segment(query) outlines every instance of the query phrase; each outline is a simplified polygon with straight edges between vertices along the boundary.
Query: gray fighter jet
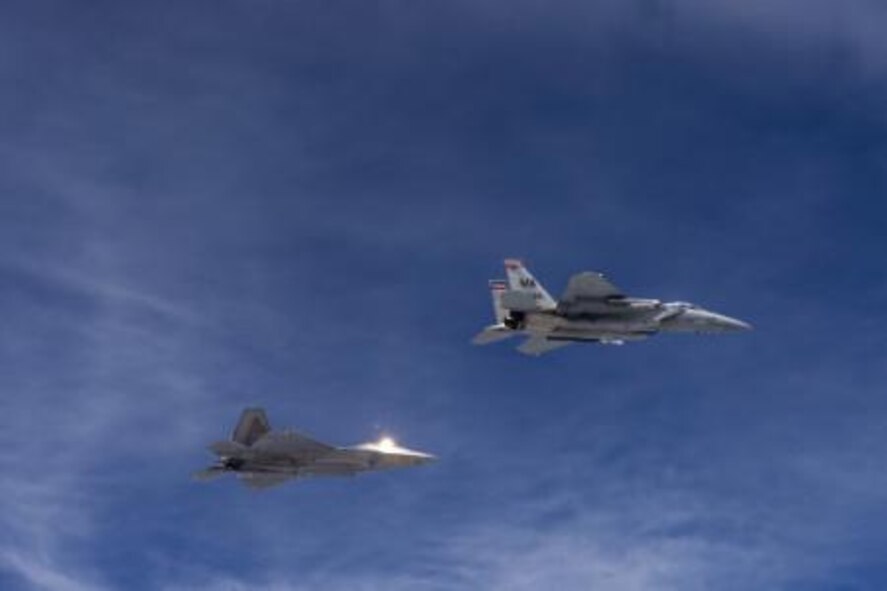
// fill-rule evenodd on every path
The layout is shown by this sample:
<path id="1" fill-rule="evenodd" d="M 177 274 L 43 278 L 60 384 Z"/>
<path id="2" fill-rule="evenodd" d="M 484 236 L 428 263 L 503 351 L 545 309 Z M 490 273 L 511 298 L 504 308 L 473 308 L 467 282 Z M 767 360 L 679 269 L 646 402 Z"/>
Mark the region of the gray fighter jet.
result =
<path id="1" fill-rule="evenodd" d="M 245 409 L 229 440 L 216 442 L 208 448 L 219 457 L 218 462 L 194 475 L 197 480 L 208 480 L 229 472 L 234 472 L 247 487 L 259 489 L 274 486 L 292 478 L 316 476 L 352 476 L 362 472 L 422 465 L 434 460 L 434 456 L 398 446 L 392 439 L 385 437 L 378 441 L 347 447 L 335 447 L 291 431 L 272 431 L 263 410 L 259 408 Z"/>
<path id="2" fill-rule="evenodd" d="M 709 311 L 688 302 L 662 302 L 658 300 L 629 297 L 598 272 L 585 272 L 572 276 L 560 301 L 555 301 L 519 260 L 509 259 L 505 261 L 507 280 L 490 281 L 496 323 L 486 328 L 472 340 L 474 344 L 483 345 L 506 339 L 519 334 L 530 337 L 517 348 L 521 353 L 537 356 L 576 342 L 591 342 L 620 345 L 628 341 L 641 340 L 659 332 L 719 333 L 751 330 L 750 325 L 742 321 Z"/>

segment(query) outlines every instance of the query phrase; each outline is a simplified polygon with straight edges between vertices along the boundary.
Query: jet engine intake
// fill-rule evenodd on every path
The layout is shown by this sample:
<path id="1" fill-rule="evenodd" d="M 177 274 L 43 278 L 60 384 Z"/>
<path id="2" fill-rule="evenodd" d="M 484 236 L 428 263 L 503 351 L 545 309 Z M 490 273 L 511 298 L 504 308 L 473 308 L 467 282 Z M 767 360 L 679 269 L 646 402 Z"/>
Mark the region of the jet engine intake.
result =
<path id="1" fill-rule="evenodd" d="M 524 312 L 520 312 L 512 311 L 503 319 L 503 322 L 508 329 L 517 330 L 524 326 L 525 318 L 526 316 Z"/>
<path id="2" fill-rule="evenodd" d="M 240 458 L 225 458 L 222 462 L 223 468 L 227 470 L 237 470 L 243 466 L 244 460 Z"/>

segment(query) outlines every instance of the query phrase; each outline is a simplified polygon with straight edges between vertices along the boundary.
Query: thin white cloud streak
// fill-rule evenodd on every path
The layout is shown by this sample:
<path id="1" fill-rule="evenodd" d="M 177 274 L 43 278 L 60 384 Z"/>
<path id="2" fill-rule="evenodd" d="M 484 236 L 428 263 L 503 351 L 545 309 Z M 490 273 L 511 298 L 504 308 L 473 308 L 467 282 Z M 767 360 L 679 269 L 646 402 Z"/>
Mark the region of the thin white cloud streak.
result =
<path id="1" fill-rule="evenodd" d="M 451 568 L 464 588 L 519 589 L 559 582 L 563 589 L 587 589 L 590 583 L 613 589 L 700 589 L 698 580 L 716 582 L 732 573 L 742 578 L 751 572 L 771 583 L 784 577 L 817 571 L 779 547 L 764 549 L 708 540 L 702 536 L 679 539 L 651 536 L 625 536 L 625 523 L 603 525 L 590 516 L 581 516 L 573 527 L 560 528 L 543 535 L 532 528 L 481 526 L 444 541 L 445 570 Z M 57 475 L 42 476 L 36 485 L 23 479 L 5 480 L 11 499 L 33 499 L 33 505 L 15 504 L 24 511 L 17 515 L 5 515 L 14 530 L 23 532 L 29 554 L 6 551 L 6 562 L 39 589 L 92 589 L 69 569 L 55 567 L 55 559 L 45 562 L 33 557 L 64 555 L 63 549 L 91 535 L 91 511 L 101 506 L 101 497 L 80 505 L 78 491 L 95 492 L 83 478 L 79 458 L 128 430 L 132 413 L 112 391 L 126 386 L 126 380 L 113 369 L 131 363 L 124 353 L 128 333 L 144 329 L 131 326 L 117 315 L 122 308 L 141 307 L 175 318 L 186 312 L 156 295 L 144 293 L 110 271 L 93 275 L 51 267 L 32 269 L 91 295 L 112 312 L 95 327 L 81 327 L 84 346 L 100 346 L 92 371 L 96 387 L 88 401 L 72 402 L 71 413 L 89 418 L 73 426 L 51 407 L 11 407 L 15 411 L 37 411 L 53 433 L 44 441 L 30 444 L 27 451 L 53 458 L 44 468 Z M 429 578 L 371 575 L 356 578 L 335 573 L 312 574 L 302 588 L 383 589 L 428 589 L 453 588 Z M 692 10 L 712 20 L 723 19 L 740 28 L 759 28 L 780 37 L 789 26 L 787 2 L 775 6 L 776 18 L 765 9 L 750 9 L 748 14 L 736 14 L 735 4 L 720 3 L 714 8 L 694 4 Z M 412 228 L 405 232 L 380 235 L 355 215 L 344 225 L 337 208 L 331 206 L 320 226 L 323 234 L 357 236 L 369 244 L 383 239 L 397 246 L 416 242 L 420 233 L 426 239 L 426 229 Z M 187 377 L 171 372 L 167 379 L 184 383 L 181 390 L 167 389 L 169 405 L 193 404 L 201 398 L 198 392 L 189 401 Z M 209 584 L 219 589 L 257 589 L 263 582 L 208 578 Z M 280 567 L 278 573 L 269 575 L 268 589 L 293 589 L 293 574 Z M 813 16 L 810 27 L 841 39 L 848 33 L 832 32 L 821 17 Z M 650 513 L 642 512 L 627 521 L 652 519 L 669 507 L 652 505 Z M 9 433 L 14 439 L 27 440 L 34 429 L 24 424 Z M 81 193 L 96 193 L 97 186 L 83 185 L 70 198 L 71 203 L 81 203 Z M 4 458 L 4 466 L 14 470 L 23 466 L 25 458 Z M 173 449 L 178 443 L 192 443 L 191 437 L 172 437 L 164 444 Z M 476 229 L 480 215 L 472 216 L 459 227 Z M 92 212 L 101 212 L 103 199 L 87 201 Z M 162 346 L 169 342 L 149 331 L 148 340 Z M 832 463 L 809 460 L 810 469 L 822 469 Z M 439 224 L 440 235 L 453 230 L 449 221 Z M 117 244 L 96 244 L 97 249 L 115 250 Z M 767 567 L 775 555 L 786 564 Z M 56 529 L 59 522 L 75 523 L 66 530 Z M 57 455 L 57 448 L 73 442 L 69 449 Z M 866 54 L 862 43 L 850 38 L 847 43 L 860 43 L 860 52 Z M 67 185 L 69 180 L 60 177 L 56 185 Z M 76 506 L 80 521 L 71 521 Z M 172 582 L 170 589 L 187 589 Z M 817 33 L 801 39 L 816 40 Z M 189 588 L 205 588 L 202 583 Z"/>
<path id="2" fill-rule="evenodd" d="M 32 556 L 26 556 L 14 551 L 0 551 L 0 567 L 4 567 L 17 575 L 33 589 L 37 591 L 102 591 L 107 588 L 85 581 L 80 575 L 71 576 L 58 567 L 36 559 Z"/>
<path id="3" fill-rule="evenodd" d="M 826 555 L 803 556 L 803 549 L 791 556 L 773 543 L 745 544 L 726 541 L 717 536 L 693 535 L 638 535 L 633 526 L 601 511 L 602 515 L 581 517 L 563 528 L 539 528 L 487 525 L 467 529 L 460 535 L 440 541 L 424 570 L 435 573 L 424 575 L 387 574 L 375 572 L 268 573 L 266 577 L 250 580 L 208 574 L 204 577 L 195 576 L 192 583 L 168 583 L 162 586 L 168 591 L 195 589 L 239 590 L 248 588 L 275 591 L 279 589 L 361 589 L 366 591 L 469 589 L 516 591 L 545 588 L 579 591 L 591 588 L 618 591 L 691 591 L 717 588 L 726 590 L 759 587 L 773 588 L 799 577 L 814 577 L 828 562 Z M 634 518 L 650 526 L 670 520 L 668 512 L 644 513 Z M 703 516 L 682 515 L 679 520 Z M 667 507 L 655 507 L 660 511 L 667 511 Z"/>
<path id="4" fill-rule="evenodd" d="M 777 45 L 812 51 L 819 55 L 826 49 L 845 49 L 857 62 L 865 75 L 881 75 L 887 65 L 887 41 L 882 32 L 887 13 L 882 3 L 863 0 L 838 1 L 834 0 L 812 0 L 801 3 L 791 0 L 753 0 L 745 2 L 733 2 L 729 0 L 675 0 L 671 3 L 663 1 L 663 6 L 672 6 L 676 14 L 706 24 L 715 24 L 766 35 Z"/>
<path id="5" fill-rule="evenodd" d="M 143 446 L 127 437 L 135 431 L 130 425 L 143 416 L 138 407 L 128 403 L 126 391 L 130 386 L 126 378 L 110 369 L 117 363 L 111 349 L 125 346 L 126 339 L 118 345 L 106 339 L 97 354 L 100 361 L 80 378 L 82 386 L 67 390 L 63 380 L 54 382 L 57 396 L 48 396 L 43 384 L 37 384 L 33 390 L 23 387 L 16 389 L 14 400 L 3 402 L 4 416 L 20 418 L 4 428 L 0 469 L 5 475 L 0 485 L 0 494 L 5 500 L 0 511 L 0 521 L 6 534 L 2 547 L 7 563 L 39 589 L 85 589 L 93 586 L 75 584 L 78 573 L 89 568 L 82 559 L 71 556 L 71 551 L 84 542 L 87 549 L 96 535 L 96 516 L 102 512 L 106 496 L 102 484 L 90 476 L 98 464 L 131 451 L 134 445 Z M 154 393 L 166 401 L 169 409 L 181 408 L 180 391 Z M 168 429 L 163 439 L 165 445 L 183 445 L 174 429 Z M 70 398 L 61 404 L 58 397 Z"/>
<path id="6" fill-rule="evenodd" d="M 2 377 L 3 388 L 11 393 L 0 404 L 8 422 L 2 431 L 0 495 L 6 500 L 0 507 L 0 521 L 4 534 L 0 549 L 2 567 L 15 573 L 33 589 L 67 591 L 103 588 L 90 573 L 88 553 L 107 499 L 106 483 L 95 479 L 96 468 L 121 457 L 133 462 L 148 454 L 193 448 L 196 444 L 197 429 L 174 418 L 193 415 L 207 393 L 187 369 L 187 360 L 176 353 L 187 346 L 182 331 L 169 328 L 199 323 L 198 317 L 186 308 L 130 285 L 130 279 L 119 270 L 125 267 L 126 250 L 119 244 L 86 231 L 68 246 L 64 265 L 43 253 L 35 255 L 6 255 L 1 262 L 7 272 L 22 274 L 51 291 L 75 293 L 88 306 L 71 305 L 71 299 L 59 295 L 51 303 L 9 298 L 14 307 L 0 338 L 0 346 L 11 363 Z M 141 440 L 130 436 L 151 421 L 164 424 L 163 438 Z M 85 217 L 100 215 L 92 204 Z M 61 246 L 50 240 L 49 247 Z"/>
<path id="7" fill-rule="evenodd" d="M 40 281 L 58 284 L 60 287 L 81 293 L 85 296 L 108 304 L 113 307 L 131 307 L 156 313 L 171 321 L 179 323 L 184 322 L 195 324 L 199 322 L 199 317 L 193 311 L 182 305 L 150 293 L 144 289 L 129 287 L 122 281 L 103 277 L 95 271 L 88 272 L 82 269 L 97 264 L 102 265 L 96 260 L 79 263 L 81 270 L 69 265 L 65 266 L 55 263 L 22 257 L 17 259 L 2 257 L 0 261 L 0 265 L 25 273 Z"/>
<path id="8" fill-rule="evenodd" d="M 879 81 L 887 68 L 887 39 L 883 34 L 883 25 L 887 18 L 887 10 L 881 2 L 864 0 L 811 0 L 801 3 L 794 0 L 753 0 L 742 2 L 727 0 L 598 0 L 594 2 L 565 2 L 555 10 L 547 3 L 536 0 L 505 2 L 498 0 L 480 0 L 461 4 L 463 12 L 490 26 L 499 25 L 493 30 L 518 35 L 527 33 L 526 21 L 534 22 L 531 31 L 557 31 L 574 38 L 585 36 L 602 51 L 609 51 L 608 46 L 623 36 L 652 31 L 648 25 L 658 25 L 661 32 L 674 31 L 677 45 L 691 47 L 698 51 L 700 43 L 707 43 L 710 55 L 721 55 L 726 51 L 744 55 L 756 53 L 796 57 L 809 63 L 833 52 L 850 59 L 845 65 L 858 67 L 856 71 L 846 73 L 868 81 Z M 760 42 L 768 42 L 768 47 L 760 47 Z"/>
<path id="9" fill-rule="evenodd" d="M 784 548 L 771 542 L 748 544 L 725 541 L 722 536 L 686 535 L 637 535 L 636 526 L 602 513 L 579 518 L 566 527 L 540 530 L 524 527 L 486 525 L 472 529 L 450 539 L 441 540 L 431 559 L 434 575 L 330 572 L 269 572 L 250 580 L 207 573 L 189 575 L 190 582 L 157 582 L 159 587 L 171 591 L 194 589 L 211 589 L 220 591 L 300 589 L 356 590 L 377 591 L 464 589 L 514 590 L 556 588 L 568 591 L 602 588 L 618 591 L 731 589 L 745 589 L 756 586 L 777 587 L 799 577 L 814 577 L 829 565 L 828 556 L 799 547 L 789 556 Z M 89 584 L 65 577 L 50 569 L 19 560 L 14 566 L 39 588 L 59 590 L 96 588 Z M 650 528 L 670 522 L 669 507 L 639 503 L 639 514 L 631 519 Z M 706 517 L 682 513 L 677 516 L 677 523 Z M 39 585 L 48 581 L 53 585 Z"/>

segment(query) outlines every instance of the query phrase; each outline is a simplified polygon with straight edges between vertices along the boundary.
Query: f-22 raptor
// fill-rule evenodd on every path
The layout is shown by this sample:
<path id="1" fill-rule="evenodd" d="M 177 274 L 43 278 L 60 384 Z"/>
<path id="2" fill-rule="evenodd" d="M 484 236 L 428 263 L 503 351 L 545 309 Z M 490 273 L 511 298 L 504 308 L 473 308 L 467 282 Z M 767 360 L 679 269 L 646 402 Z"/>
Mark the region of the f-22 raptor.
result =
<path id="1" fill-rule="evenodd" d="M 362 472 L 423 465 L 435 459 L 432 455 L 398 446 L 392 439 L 385 437 L 379 441 L 347 447 L 332 446 L 291 431 L 272 431 L 263 409 L 249 408 L 244 410 L 229 440 L 215 442 L 208 448 L 220 458 L 216 463 L 193 475 L 198 480 L 208 480 L 227 473 L 235 473 L 246 486 L 256 489 L 268 488 L 298 477 L 323 476 L 352 476 Z"/>
<path id="2" fill-rule="evenodd" d="M 472 340 L 474 344 L 483 345 L 506 339 L 516 335 L 529 336 L 517 349 L 524 354 L 537 356 L 576 342 L 591 342 L 620 345 L 628 341 L 642 340 L 659 332 L 720 333 L 751 330 L 749 323 L 704 309 L 688 302 L 662 302 L 658 300 L 629 297 L 601 274 L 594 272 L 583 272 L 573 276 L 560 300 L 555 301 L 519 260 L 509 258 L 505 263 L 507 279 L 490 281 L 496 323 L 486 328 Z"/>

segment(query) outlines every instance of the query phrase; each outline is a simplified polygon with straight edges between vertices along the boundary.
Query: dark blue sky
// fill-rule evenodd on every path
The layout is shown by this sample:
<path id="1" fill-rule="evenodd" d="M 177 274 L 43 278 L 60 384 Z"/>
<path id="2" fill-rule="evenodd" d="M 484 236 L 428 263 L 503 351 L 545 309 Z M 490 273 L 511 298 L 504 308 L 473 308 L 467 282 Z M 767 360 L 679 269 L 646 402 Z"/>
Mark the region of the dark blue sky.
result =
<path id="1" fill-rule="evenodd" d="M 0 588 L 71 591 L 125 589 L 530 590 L 881 590 L 887 587 L 887 422 L 885 351 L 887 176 L 887 10 L 874 1 L 786 0 L 384 1 L 59 2 L 7 1 L 0 10 L 0 405 Z M 754 323 L 754 333 L 717 338 L 668 336 L 621 348 L 575 346 L 535 360 L 504 347 L 472 348 L 469 338 L 491 319 L 486 280 L 501 275 L 501 258 L 522 256 L 554 294 L 576 270 L 601 270 L 633 295 L 688 300 Z M 439 454 L 433 467 L 347 479 L 303 481 L 255 495 L 231 481 L 195 484 L 188 475 L 211 460 L 203 446 L 226 435 L 243 405 L 265 405 L 272 421 L 344 445 L 391 433 L 406 445 Z"/>

